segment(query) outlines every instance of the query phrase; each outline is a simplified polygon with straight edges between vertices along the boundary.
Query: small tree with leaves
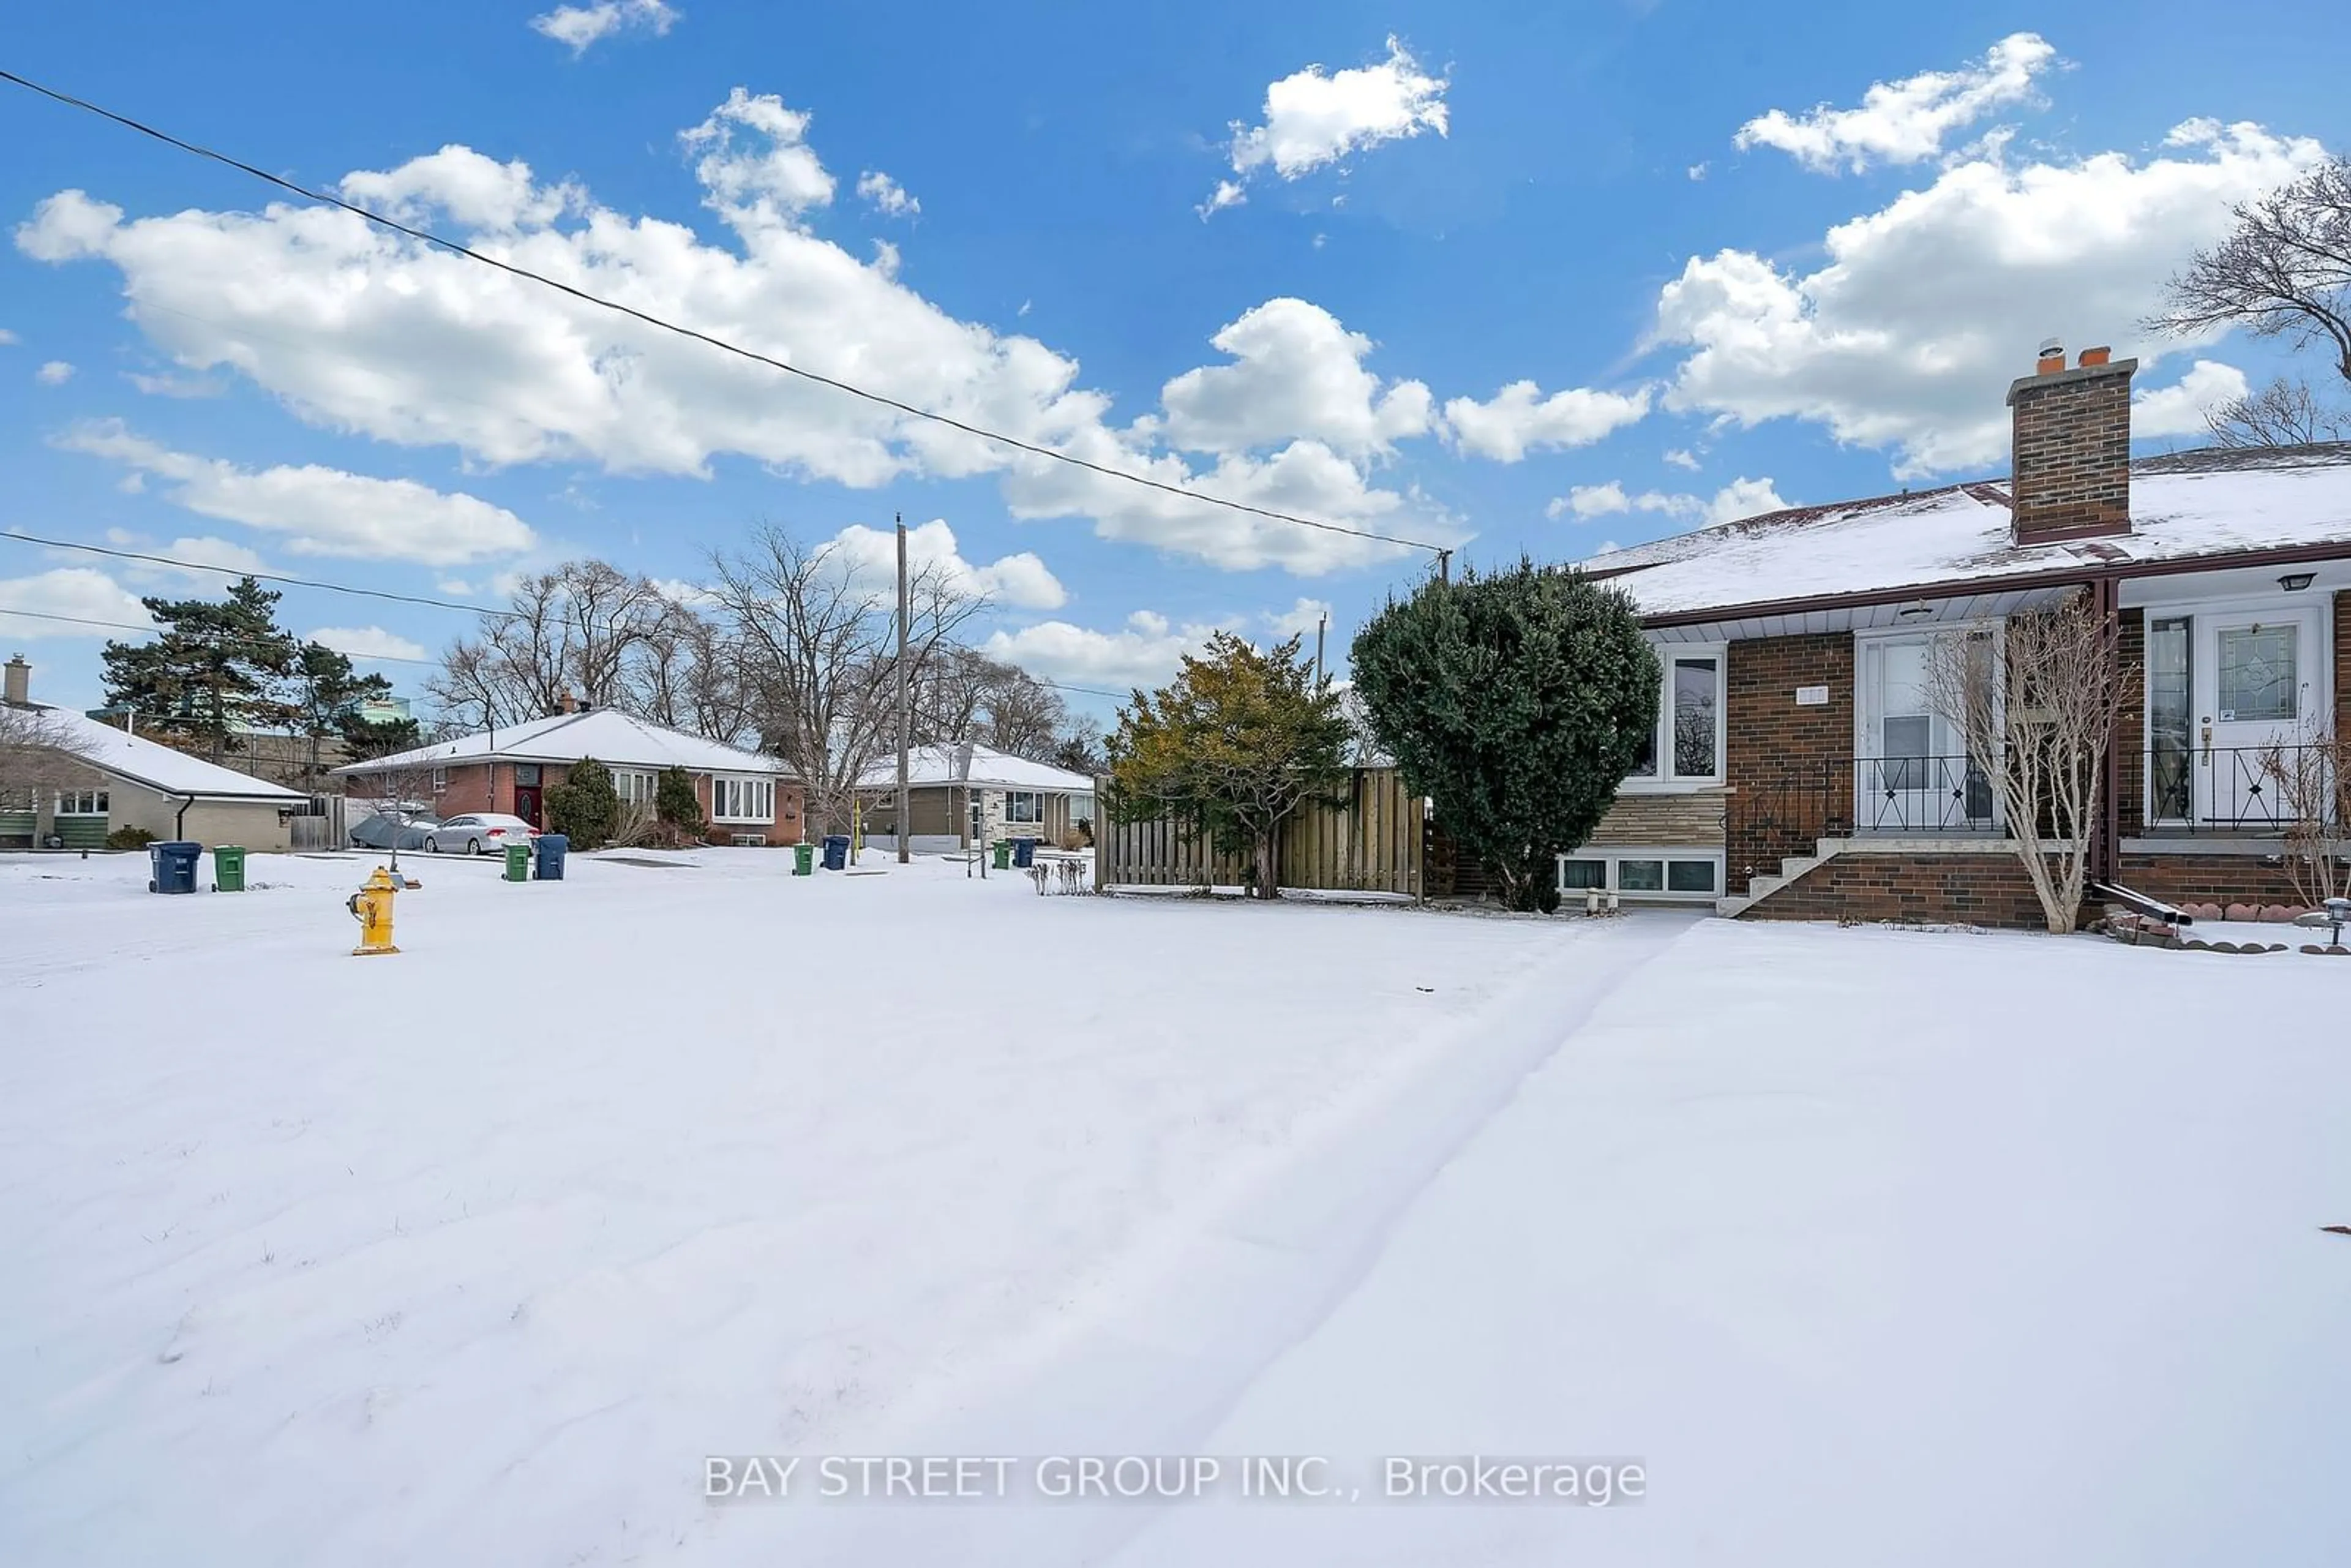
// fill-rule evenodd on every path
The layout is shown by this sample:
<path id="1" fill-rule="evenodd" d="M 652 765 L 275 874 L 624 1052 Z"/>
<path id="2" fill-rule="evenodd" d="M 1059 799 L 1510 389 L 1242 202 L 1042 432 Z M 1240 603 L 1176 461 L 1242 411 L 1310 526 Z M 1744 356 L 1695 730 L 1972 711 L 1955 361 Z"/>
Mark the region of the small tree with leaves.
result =
<path id="1" fill-rule="evenodd" d="M 1941 635 L 1929 650 L 1928 700 L 1960 731 L 1972 768 L 1984 773 L 2053 934 L 2074 932 L 2086 887 L 2089 855 L 2104 798 L 2105 766 L 2127 690 L 2116 625 L 2081 591 L 2054 604 L 2013 614 L 1999 632 L 1959 629 Z"/>
<path id="2" fill-rule="evenodd" d="M 1345 782 L 1348 731 L 1334 694 L 1315 685 L 1311 660 L 1300 658 L 1301 639 L 1295 636 L 1263 652 L 1232 633 L 1217 632 L 1197 657 L 1186 656 L 1176 680 L 1155 693 L 1137 691 L 1118 714 L 1118 729 L 1107 738 L 1112 789 L 1103 805 L 1118 821 L 1139 822 L 1171 817 L 1206 834 L 1218 851 L 1250 856 L 1249 892 L 1260 899 L 1279 896 L 1279 832 L 1295 810 L 1309 803 L 1335 797 Z"/>
<path id="3" fill-rule="evenodd" d="M 1630 601 L 1621 591 L 1587 581 L 1571 569 L 1538 566 L 1523 559 L 1514 569 L 1488 576 L 1467 570 L 1458 583 L 1431 580 L 1403 602 L 1393 601 L 1360 631 L 1353 645 L 1353 670 L 1372 743 L 1394 760 L 1409 786 L 1428 797 L 1439 822 L 1500 877 L 1506 904 L 1514 910 L 1548 912 L 1558 907 L 1556 856 L 1586 842 L 1656 730 L 1661 673 Z"/>
<path id="4" fill-rule="evenodd" d="M 586 851 L 601 848 L 611 841 L 620 822 L 620 803 L 610 769 L 590 757 L 572 766 L 564 782 L 545 791 L 544 803 L 551 826 L 569 839 L 572 846 Z"/>

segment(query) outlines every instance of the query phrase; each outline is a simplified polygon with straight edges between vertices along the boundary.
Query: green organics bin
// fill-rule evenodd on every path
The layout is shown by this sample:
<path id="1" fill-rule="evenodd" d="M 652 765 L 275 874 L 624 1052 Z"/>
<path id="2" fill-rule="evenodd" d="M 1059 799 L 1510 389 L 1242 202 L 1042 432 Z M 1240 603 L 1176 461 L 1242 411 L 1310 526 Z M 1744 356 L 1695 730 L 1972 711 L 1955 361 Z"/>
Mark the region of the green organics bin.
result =
<path id="1" fill-rule="evenodd" d="M 814 844 L 804 841 L 794 845 L 795 862 L 793 874 L 799 876 L 813 875 L 815 850 Z"/>
<path id="2" fill-rule="evenodd" d="M 529 842 L 513 842 L 504 848 L 505 862 L 504 881 L 522 883 L 529 880 L 533 849 Z"/>
<path id="3" fill-rule="evenodd" d="M 1010 869 L 1010 859 L 1013 848 L 1011 841 L 1007 840 L 994 841 L 992 847 L 993 858 L 993 868 L 999 871 Z"/>
<path id="4" fill-rule="evenodd" d="M 220 893 L 246 891 L 246 849 L 239 846 L 215 846 L 213 852 L 214 862 L 214 891 Z"/>

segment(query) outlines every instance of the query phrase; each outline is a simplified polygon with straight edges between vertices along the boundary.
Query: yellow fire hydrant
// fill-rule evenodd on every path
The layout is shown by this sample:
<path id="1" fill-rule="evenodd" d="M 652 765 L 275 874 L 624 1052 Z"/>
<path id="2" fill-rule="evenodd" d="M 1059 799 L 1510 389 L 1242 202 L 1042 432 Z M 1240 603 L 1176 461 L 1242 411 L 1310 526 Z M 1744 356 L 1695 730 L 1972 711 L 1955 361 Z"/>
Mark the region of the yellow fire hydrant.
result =
<path id="1" fill-rule="evenodd" d="M 393 901 L 399 884 L 387 870 L 379 866 L 359 891 L 350 896 L 346 907 L 362 927 L 360 945 L 353 949 L 354 956 L 398 953 L 399 949 L 392 944 Z"/>

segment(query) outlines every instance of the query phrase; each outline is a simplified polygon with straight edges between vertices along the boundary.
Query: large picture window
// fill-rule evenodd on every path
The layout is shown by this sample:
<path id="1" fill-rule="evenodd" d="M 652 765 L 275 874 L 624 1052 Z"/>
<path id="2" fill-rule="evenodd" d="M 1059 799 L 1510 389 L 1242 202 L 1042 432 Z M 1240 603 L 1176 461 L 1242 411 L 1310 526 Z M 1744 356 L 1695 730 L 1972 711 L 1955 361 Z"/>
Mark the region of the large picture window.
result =
<path id="1" fill-rule="evenodd" d="M 1724 656 L 1720 650 L 1683 653 L 1660 648 L 1662 686 L 1657 724 L 1639 751 L 1628 783 L 1715 783 L 1722 778 Z"/>
<path id="2" fill-rule="evenodd" d="M 650 805 L 655 798 L 656 775 L 647 771 L 614 769 L 612 777 L 616 796 L 623 804 Z"/>
<path id="3" fill-rule="evenodd" d="M 1042 823 L 1042 795 L 1035 792 L 1008 791 L 1005 797 L 1004 821 L 1008 823 L 1029 824 Z"/>
<path id="4" fill-rule="evenodd" d="M 711 790 L 712 800 L 711 816 L 714 821 L 772 822 L 774 816 L 774 781 L 768 778 L 713 777 Z"/>
<path id="5" fill-rule="evenodd" d="M 109 791 L 99 789 L 61 792 L 57 798 L 55 815 L 61 816 L 104 816 L 109 813 Z"/>

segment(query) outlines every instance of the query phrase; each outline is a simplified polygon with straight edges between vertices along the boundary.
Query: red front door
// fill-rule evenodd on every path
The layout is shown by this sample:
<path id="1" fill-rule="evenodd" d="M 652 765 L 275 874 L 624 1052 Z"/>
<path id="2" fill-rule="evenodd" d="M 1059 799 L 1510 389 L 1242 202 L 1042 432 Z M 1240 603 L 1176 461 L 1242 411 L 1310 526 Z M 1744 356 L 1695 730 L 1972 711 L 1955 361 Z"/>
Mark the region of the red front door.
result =
<path id="1" fill-rule="evenodd" d="M 534 786 L 517 786 L 515 791 L 515 814 L 535 827 L 543 827 L 541 817 L 541 789 Z"/>

